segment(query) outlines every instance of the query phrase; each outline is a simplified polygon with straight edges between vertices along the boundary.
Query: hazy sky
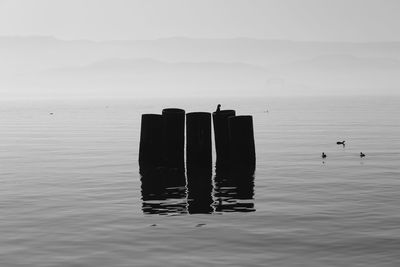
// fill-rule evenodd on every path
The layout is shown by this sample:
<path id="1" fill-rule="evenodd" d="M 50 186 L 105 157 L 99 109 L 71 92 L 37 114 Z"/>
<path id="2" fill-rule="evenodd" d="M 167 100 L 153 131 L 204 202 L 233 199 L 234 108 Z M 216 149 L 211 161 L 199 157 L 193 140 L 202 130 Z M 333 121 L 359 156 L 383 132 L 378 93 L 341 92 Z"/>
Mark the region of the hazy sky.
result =
<path id="1" fill-rule="evenodd" d="M 66 39 L 86 39 L 99 40 L 122 39 L 149 39 L 174 36 L 218 38 L 244 37 L 301 40 L 340 41 L 400 41 L 400 0 L 197 0 L 51 0 L 0 0 L 0 35 L 51 35 Z"/>

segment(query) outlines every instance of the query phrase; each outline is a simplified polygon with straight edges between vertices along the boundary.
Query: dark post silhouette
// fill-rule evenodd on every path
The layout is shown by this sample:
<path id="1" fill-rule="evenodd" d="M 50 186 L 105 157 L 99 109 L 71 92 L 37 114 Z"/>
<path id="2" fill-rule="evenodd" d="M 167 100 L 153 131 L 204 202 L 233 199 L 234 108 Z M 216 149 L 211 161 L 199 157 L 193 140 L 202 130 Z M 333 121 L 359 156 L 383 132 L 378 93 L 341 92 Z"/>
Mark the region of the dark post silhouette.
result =
<path id="1" fill-rule="evenodd" d="M 215 139 L 216 159 L 217 164 L 223 164 L 228 163 L 229 159 L 229 137 L 228 122 L 228 118 L 235 115 L 235 110 L 221 110 L 217 112 L 213 112 L 213 122 Z"/>
<path id="2" fill-rule="evenodd" d="M 162 119 L 162 115 L 156 114 L 143 114 L 141 120 L 141 132 L 140 136 L 139 159 L 139 165 L 156 166 L 160 166 L 162 163 L 162 130 L 163 126 Z"/>
<path id="3" fill-rule="evenodd" d="M 207 112 L 194 112 L 186 114 L 186 161 L 188 166 L 198 166 L 211 167 L 212 163 L 212 153 L 211 130 L 211 114 Z"/>
<path id="4" fill-rule="evenodd" d="M 255 148 L 254 136 L 253 125 L 253 120 L 252 116 L 235 116 L 228 119 L 229 130 L 230 158 L 231 167 L 248 169 L 250 171 L 254 170 L 256 161 Z"/>
<path id="5" fill-rule="evenodd" d="M 184 140 L 185 118 L 185 111 L 181 109 L 173 108 L 168 108 L 162 110 L 163 124 L 162 134 L 163 146 L 163 159 L 165 166 L 169 168 L 173 168 L 184 169 Z"/>

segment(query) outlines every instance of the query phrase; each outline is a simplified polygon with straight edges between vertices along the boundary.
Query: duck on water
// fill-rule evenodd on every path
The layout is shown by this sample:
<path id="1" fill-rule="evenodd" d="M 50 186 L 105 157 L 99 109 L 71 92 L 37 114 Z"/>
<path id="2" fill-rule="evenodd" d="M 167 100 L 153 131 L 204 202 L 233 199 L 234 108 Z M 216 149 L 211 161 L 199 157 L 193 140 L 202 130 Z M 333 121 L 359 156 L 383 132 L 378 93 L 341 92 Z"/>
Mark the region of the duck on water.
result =
<path id="1" fill-rule="evenodd" d="M 340 141 L 336 142 L 337 145 L 341 145 L 345 146 L 345 141 Z"/>

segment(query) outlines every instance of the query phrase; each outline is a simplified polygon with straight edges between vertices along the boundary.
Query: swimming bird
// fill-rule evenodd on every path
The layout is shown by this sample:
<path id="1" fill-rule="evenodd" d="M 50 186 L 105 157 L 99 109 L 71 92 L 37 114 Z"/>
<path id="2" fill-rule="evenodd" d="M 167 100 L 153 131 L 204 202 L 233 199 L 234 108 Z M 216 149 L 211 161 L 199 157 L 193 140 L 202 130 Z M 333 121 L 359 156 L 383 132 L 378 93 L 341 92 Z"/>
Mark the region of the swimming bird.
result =
<path id="1" fill-rule="evenodd" d="M 220 112 L 221 104 L 218 104 L 217 107 L 216 112 Z"/>
<path id="2" fill-rule="evenodd" d="M 360 158 L 362 158 L 366 156 L 364 153 L 360 152 Z"/>
<path id="3" fill-rule="evenodd" d="M 339 141 L 338 140 L 337 145 L 345 145 L 345 141 Z"/>
<path id="4" fill-rule="evenodd" d="M 322 156 L 320 156 L 324 159 L 328 156 L 323 152 L 322 151 Z"/>

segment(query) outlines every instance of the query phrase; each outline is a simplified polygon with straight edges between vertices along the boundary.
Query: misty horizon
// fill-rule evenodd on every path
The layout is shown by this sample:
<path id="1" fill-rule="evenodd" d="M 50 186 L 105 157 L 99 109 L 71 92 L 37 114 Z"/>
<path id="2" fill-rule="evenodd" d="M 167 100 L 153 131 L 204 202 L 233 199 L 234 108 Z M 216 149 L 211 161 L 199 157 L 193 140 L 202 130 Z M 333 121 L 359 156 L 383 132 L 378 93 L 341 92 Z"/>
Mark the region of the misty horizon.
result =
<path id="1" fill-rule="evenodd" d="M 251 2 L 240 0 L 212 0 L 194 1 L 174 0 L 164 1 L 88 0 L 83 2 L 76 0 L 63 1 L 41 0 L 34 1 L 16 0 L 0 0 L 0 98 L 35 97 L 106 97 L 169 96 L 173 97 L 260 96 L 399 95 L 400 81 L 400 52 L 399 17 L 400 5 L 397 1 L 359 0 L 345 1 L 303 0 L 255 0 Z"/>
<path id="2" fill-rule="evenodd" d="M 32 36 L 28 37 L 0 36 L 0 54 L 3 59 L 0 63 L 3 78 L 0 82 L 0 92 L 3 97 L 67 97 L 116 96 L 126 97 L 145 96 L 195 96 L 244 96 L 357 95 L 397 95 L 400 84 L 400 42 L 349 43 L 343 42 L 318 42 L 241 38 L 203 38 L 175 37 L 150 40 L 92 41 L 84 40 L 64 40 L 51 36 Z"/>
<path id="3" fill-rule="evenodd" d="M 50 39 L 54 39 L 62 41 L 66 41 L 77 42 L 81 41 L 84 42 L 104 43 L 109 42 L 118 42 L 153 41 L 169 39 L 190 39 L 221 40 L 233 40 L 240 39 L 244 40 L 267 41 L 287 42 L 308 43 L 330 43 L 363 44 L 380 44 L 384 43 L 388 44 L 395 43 L 400 43 L 400 40 L 390 39 L 392 40 L 327 40 L 309 39 L 305 40 L 301 39 L 281 38 L 255 37 L 242 36 L 224 37 L 215 37 L 210 36 L 206 37 L 185 35 L 178 35 L 164 36 L 149 38 L 136 38 L 114 39 L 92 39 L 87 37 L 81 38 L 68 38 L 59 36 L 56 34 L 1 34 L 0 38 L 27 38 Z"/>

